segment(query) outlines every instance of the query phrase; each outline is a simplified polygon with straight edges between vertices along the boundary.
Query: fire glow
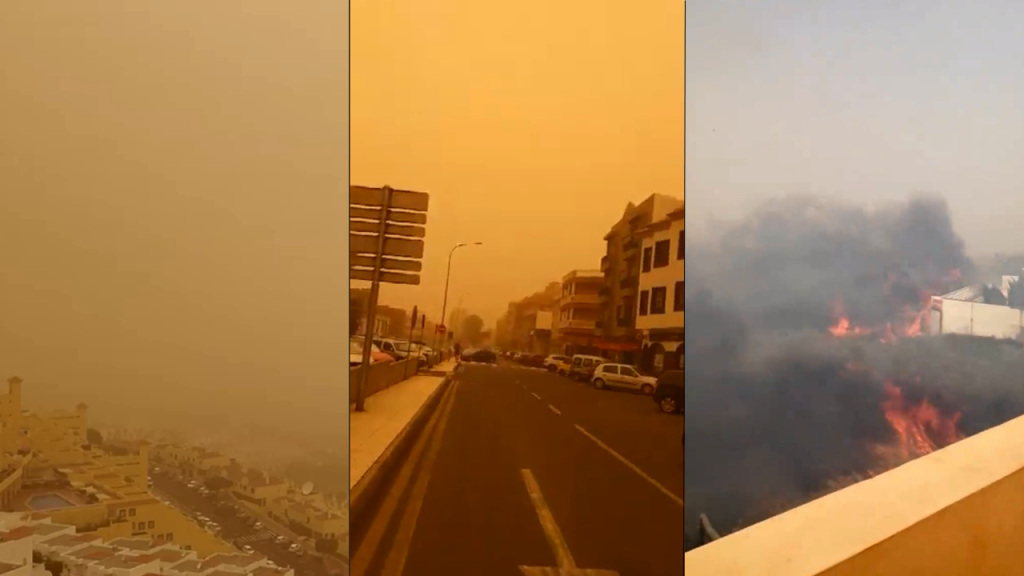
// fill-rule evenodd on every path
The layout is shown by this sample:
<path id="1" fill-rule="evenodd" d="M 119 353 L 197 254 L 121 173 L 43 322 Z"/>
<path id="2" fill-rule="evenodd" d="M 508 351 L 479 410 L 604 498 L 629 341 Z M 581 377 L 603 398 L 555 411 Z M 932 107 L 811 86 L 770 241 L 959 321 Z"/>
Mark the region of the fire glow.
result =
<path id="1" fill-rule="evenodd" d="M 931 307 L 932 291 L 911 286 L 909 289 L 915 291 L 916 303 L 907 305 L 895 305 L 899 310 L 895 319 L 878 326 L 861 326 L 853 323 L 846 312 L 842 298 L 838 296 L 833 302 L 833 323 L 827 330 L 836 338 L 859 337 L 875 337 L 881 342 L 890 344 L 901 338 L 917 337 L 923 334 L 928 327 L 929 314 Z M 894 286 L 902 282 L 905 290 L 907 289 L 908 277 L 890 272 L 886 274 L 885 293 L 893 301 L 897 300 L 894 296 Z M 947 286 L 962 279 L 959 270 L 954 269 L 946 274 L 937 282 L 935 286 Z"/>

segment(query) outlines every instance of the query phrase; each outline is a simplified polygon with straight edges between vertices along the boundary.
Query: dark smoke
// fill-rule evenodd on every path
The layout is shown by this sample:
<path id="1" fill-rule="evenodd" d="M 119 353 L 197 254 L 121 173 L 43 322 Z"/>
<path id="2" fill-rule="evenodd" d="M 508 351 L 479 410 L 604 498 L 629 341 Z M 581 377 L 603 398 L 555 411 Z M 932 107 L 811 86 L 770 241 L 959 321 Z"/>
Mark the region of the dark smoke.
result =
<path id="1" fill-rule="evenodd" d="M 919 307 L 923 298 L 967 285 L 976 274 L 942 199 L 928 197 L 873 211 L 806 197 L 789 197 L 761 206 L 749 218 L 719 230 L 715 243 L 687 245 L 687 345 L 686 478 L 687 526 L 696 528 L 698 514 L 706 513 L 720 533 L 727 533 L 827 493 L 835 480 L 872 471 L 879 464 L 875 446 L 896 440 L 882 410 L 884 377 L 893 379 L 913 402 L 924 398 L 945 413 L 961 412 L 960 430 L 968 436 L 1024 413 L 1024 356 L 1019 345 L 954 336 L 907 338 L 885 345 L 876 338 L 836 339 L 828 333 L 837 296 L 842 299 L 847 315 L 859 324 L 885 323 L 908 306 Z M 852 361 L 867 370 L 849 370 Z"/>

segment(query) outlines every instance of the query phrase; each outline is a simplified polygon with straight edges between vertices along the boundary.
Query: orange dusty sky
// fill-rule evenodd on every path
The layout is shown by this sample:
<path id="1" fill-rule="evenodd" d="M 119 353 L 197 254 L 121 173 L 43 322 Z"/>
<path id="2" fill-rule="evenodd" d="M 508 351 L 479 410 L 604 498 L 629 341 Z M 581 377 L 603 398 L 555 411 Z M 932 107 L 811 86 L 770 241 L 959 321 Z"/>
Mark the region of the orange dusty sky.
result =
<path id="1" fill-rule="evenodd" d="M 490 327 L 509 302 L 530 294 L 575 268 L 597 268 L 604 249 L 602 238 L 630 201 L 638 202 L 654 192 L 681 196 L 684 184 L 684 2 L 680 0 L 598 0 L 580 1 L 504 0 L 352 0 L 351 17 L 351 181 L 356 184 L 418 190 L 432 194 L 421 286 L 383 286 L 381 302 L 407 308 L 417 305 L 435 318 L 440 312 L 449 249 L 459 242 L 482 242 L 484 246 L 459 249 L 453 261 L 448 310 L 463 296 L 463 307 L 482 316 Z"/>

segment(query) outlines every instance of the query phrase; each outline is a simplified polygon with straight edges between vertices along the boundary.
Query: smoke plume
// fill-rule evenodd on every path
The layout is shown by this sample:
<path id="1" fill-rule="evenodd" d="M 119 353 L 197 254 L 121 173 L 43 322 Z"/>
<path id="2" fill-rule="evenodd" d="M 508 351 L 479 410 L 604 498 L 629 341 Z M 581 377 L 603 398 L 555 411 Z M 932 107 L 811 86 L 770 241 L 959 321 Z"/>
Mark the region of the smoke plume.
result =
<path id="1" fill-rule="evenodd" d="M 1019 381 L 1024 359 L 1019 345 L 954 336 L 916 336 L 927 331 L 930 297 L 966 285 L 976 274 L 942 198 L 920 197 L 881 209 L 869 210 L 796 195 L 769 202 L 743 220 L 720 228 L 714 242 L 688 244 L 687 327 L 686 495 L 688 527 L 695 528 L 698 514 L 706 513 L 719 532 L 728 533 L 1024 413 L 1024 390 Z"/>

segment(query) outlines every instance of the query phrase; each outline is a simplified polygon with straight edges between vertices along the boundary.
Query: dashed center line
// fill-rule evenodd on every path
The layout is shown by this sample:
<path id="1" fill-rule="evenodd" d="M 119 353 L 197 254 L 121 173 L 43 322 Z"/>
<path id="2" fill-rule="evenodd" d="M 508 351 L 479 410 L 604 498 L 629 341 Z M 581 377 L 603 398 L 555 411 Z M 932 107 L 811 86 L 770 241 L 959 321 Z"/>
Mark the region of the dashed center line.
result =
<path id="1" fill-rule="evenodd" d="M 557 408 L 550 404 L 548 404 L 549 409 L 553 412 L 558 415 L 561 415 L 561 413 Z"/>
<path id="2" fill-rule="evenodd" d="M 537 399 L 540 400 L 541 398 L 537 393 L 533 392 L 531 392 L 531 395 Z"/>

